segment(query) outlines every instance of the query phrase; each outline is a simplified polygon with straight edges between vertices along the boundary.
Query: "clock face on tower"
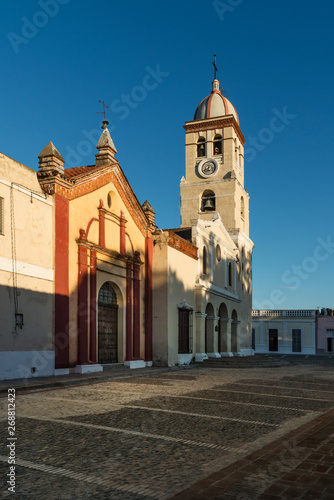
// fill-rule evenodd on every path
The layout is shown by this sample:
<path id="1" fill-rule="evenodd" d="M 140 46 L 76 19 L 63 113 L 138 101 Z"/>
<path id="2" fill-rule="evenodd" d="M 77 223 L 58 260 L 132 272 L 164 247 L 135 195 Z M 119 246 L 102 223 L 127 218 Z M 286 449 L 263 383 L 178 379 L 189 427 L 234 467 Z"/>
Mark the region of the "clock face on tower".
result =
<path id="1" fill-rule="evenodd" d="M 201 176 L 206 178 L 212 176 L 216 173 L 218 169 L 218 165 L 215 159 L 206 159 L 206 160 L 202 160 L 198 166 L 198 171 Z"/>

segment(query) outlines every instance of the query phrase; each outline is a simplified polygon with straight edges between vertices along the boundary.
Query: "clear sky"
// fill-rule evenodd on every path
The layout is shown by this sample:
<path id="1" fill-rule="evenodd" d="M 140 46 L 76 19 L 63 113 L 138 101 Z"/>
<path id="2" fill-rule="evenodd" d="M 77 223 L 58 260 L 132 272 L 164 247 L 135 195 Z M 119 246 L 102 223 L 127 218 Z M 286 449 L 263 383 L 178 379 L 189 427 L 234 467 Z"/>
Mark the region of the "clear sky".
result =
<path id="1" fill-rule="evenodd" d="M 0 151 L 31 168 L 38 169 L 38 155 L 51 139 L 70 167 L 94 163 L 101 120 L 99 99 L 106 101 L 110 131 L 118 151 L 117 157 L 141 204 L 148 198 L 156 212 L 157 225 L 162 228 L 179 227 L 179 182 L 184 172 L 184 122 L 192 120 L 197 104 L 210 93 L 213 76 L 212 55 L 217 53 L 218 79 L 239 114 L 241 128 L 246 139 L 245 186 L 250 194 L 250 235 L 255 244 L 253 263 L 253 308 L 312 308 L 322 306 L 334 308 L 333 135 L 334 43 L 334 3 L 330 0 L 171 0 L 167 2 L 147 1 L 18 0 L 1 4 L 1 124 Z"/>

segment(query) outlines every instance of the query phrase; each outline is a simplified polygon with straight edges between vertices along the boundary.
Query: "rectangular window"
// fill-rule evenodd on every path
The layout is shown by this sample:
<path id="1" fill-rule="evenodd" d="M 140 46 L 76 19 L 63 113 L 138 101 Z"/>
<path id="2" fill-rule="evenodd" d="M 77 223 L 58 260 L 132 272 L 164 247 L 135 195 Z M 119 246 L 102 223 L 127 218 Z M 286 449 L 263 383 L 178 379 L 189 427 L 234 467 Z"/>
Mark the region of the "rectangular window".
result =
<path id="1" fill-rule="evenodd" d="M 292 329 L 292 351 L 295 352 L 301 352 L 301 330 L 299 329 Z"/>
<path id="2" fill-rule="evenodd" d="M 269 329 L 269 351 L 278 351 L 278 330 L 276 329 Z"/>
<path id="3" fill-rule="evenodd" d="M 4 198 L 0 197 L 0 235 L 4 235 Z"/>
<path id="4" fill-rule="evenodd" d="M 187 309 L 178 309 L 178 352 L 179 354 L 192 353 L 192 311 Z"/>
<path id="5" fill-rule="evenodd" d="M 255 339 L 256 331 L 255 333 L 255 328 L 252 328 L 252 349 L 255 350 L 255 346 L 256 342 Z"/>

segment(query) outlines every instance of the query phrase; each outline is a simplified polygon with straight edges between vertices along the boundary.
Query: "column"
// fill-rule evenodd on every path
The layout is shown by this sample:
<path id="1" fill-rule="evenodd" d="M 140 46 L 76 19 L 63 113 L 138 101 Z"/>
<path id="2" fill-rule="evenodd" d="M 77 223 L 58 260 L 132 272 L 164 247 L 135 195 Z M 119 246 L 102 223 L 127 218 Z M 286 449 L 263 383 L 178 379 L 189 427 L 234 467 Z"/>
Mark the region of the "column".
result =
<path id="1" fill-rule="evenodd" d="M 136 263 L 134 264 L 133 289 L 133 358 L 139 361 L 140 357 L 140 264 Z"/>
<path id="2" fill-rule="evenodd" d="M 100 200 L 99 211 L 99 246 L 103 248 L 105 248 L 105 210 L 103 207 L 103 202 L 104 201 Z"/>
<path id="3" fill-rule="evenodd" d="M 90 261 L 90 356 L 89 358 L 92 363 L 97 363 L 97 301 L 97 295 L 96 272 L 96 265 L 97 261 L 96 256 L 96 251 L 91 250 Z"/>
<path id="4" fill-rule="evenodd" d="M 56 374 L 69 374 L 69 275 L 69 201 L 56 194 L 54 195 L 55 201 L 55 321 L 55 364 Z"/>
<path id="5" fill-rule="evenodd" d="M 120 214 L 120 254 L 122 255 L 126 255 L 126 230 L 125 226 L 126 220 L 125 220 L 123 211 L 121 211 Z"/>
<path id="6" fill-rule="evenodd" d="M 126 361 L 130 361 L 132 358 L 132 264 L 129 262 L 127 262 L 126 269 Z"/>
<path id="7" fill-rule="evenodd" d="M 152 365 L 152 334 L 153 312 L 153 298 L 152 294 L 153 282 L 153 241 L 150 237 L 146 237 L 145 244 L 145 361 L 147 366 Z"/>
<path id="8" fill-rule="evenodd" d="M 196 314 L 195 312 L 196 322 L 196 342 L 195 361 L 197 361 L 202 362 L 203 360 L 208 358 L 208 357 L 205 351 L 205 330 L 206 314 L 197 312 Z"/>
<path id="9" fill-rule="evenodd" d="M 88 350 L 88 255 L 87 248 L 79 244 L 78 247 L 78 316 L 78 363 L 79 365 L 87 363 L 89 359 Z"/>

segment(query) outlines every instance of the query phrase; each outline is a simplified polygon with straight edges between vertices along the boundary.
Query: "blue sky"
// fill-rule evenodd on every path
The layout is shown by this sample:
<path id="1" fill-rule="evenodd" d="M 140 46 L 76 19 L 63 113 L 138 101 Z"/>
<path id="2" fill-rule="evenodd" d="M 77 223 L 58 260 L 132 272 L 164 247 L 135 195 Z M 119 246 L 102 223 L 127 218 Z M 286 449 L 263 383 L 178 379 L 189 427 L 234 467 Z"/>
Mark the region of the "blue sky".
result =
<path id="1" fill-rule="evenodd" d="M 38 169 L 38 154 L 51 139 L 69 166 L 94 164 L 101 117 L 99 100 L 104 100 L 110 107 L 108 111 L 109 128 L 118 151 L 117 157 L 139 200 L 149 200 L 156 212 L 159 227 L 174 227 L 180 225 L 179 204 L 179 182 L 184 172 L 184 122 L 192 119 L 198 103 L 211 91 L 213 54 L 217 53 L 218 79 L 238 112 L 242 131 L 246 139 L 245 185 L 250 194 L 250 235 L 255 244 L 253 264 L 253 299 L 255 308 L 314 308 L 318 306 L 334 307 L 333 142 L 334 34 L 333 30 L 334 6 L 332 0 L 260 0 L 170 1 L 163 3 L 154 1 L 96 2 L 81 0 L 19 0 L 2 4 L 1 43 L 1 126 L 0 151 L 31 168 Z M 280 127 L 274 116 L 283 115 Z"/>

